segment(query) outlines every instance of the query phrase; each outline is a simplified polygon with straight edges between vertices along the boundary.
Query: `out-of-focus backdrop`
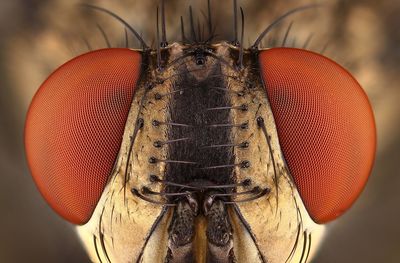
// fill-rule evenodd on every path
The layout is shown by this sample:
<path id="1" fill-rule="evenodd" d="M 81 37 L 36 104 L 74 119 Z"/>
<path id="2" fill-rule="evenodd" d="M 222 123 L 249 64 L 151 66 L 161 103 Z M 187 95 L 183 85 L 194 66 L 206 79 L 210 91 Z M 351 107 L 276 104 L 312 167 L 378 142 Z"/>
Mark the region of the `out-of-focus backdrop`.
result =
<path id="1" fill-rule="evenodd" d="M 19 262 L 89 262 L 75 235 L 73 227 L 58 217 L 47 205 L 38 192 L 29 174 L 24 156 L 23 135 L 25 112 L 34 93 L 49 73 L 64 62 L 88 50 L 88 45 L 94 49 L 107 46 L 96 24 L 101 25 L 107 33 L 113 46 L 122 46 L 124 42 L 124 28 L 110 17 L 81 8 L 78 3 L 84 2 L 98 5 L 110 9 L 123 17 L 137 29 L 150 44 L 155 38 L 156 12 L 157 0 L 91 0 L 16 0 L 0 2 L 0 262 L 10 263 Z M 312 3 L 324 3 L 323 7 L 292 16 L 272 33 L 263 46 L 279 44 L 289 23 L 295 21 L 288 44 L 301 48 L 310 34 L 314 34 L 308 49 L 320 51 L 328 44 L 325 55 L 338 61 L 352 72 L 368 93 L 374 108 L 378 130 L 378 151 L 374 171 L 362 196 L 349 212 L 329 226 L 328 236 L 314 262 L 329 263 L 339 262 L 344 263 L 371 262 L 400 263 L 400 94 L 400 0 L 329 0 L 323 1 L 303 0 L 239 1 L 245 12 L 246 26 L 245 37 L 247 43 L 254 41 L 260 31 L 280 14 L 300 5 Z M 206 10 L 206 0 L 167 0 L 167 19 L 169 39 L 178 39 L 180 14 L 187 20 L 189 4 L 193 5 L 196 19 L 204 20 L 201 10 Z M 219 38 L 232 39 L 232 0 L 211 0 L 213 8 L 213 19 L 218 25 Z M 130 37 L 131 47 L 139 47 L 139 43 Z"/>

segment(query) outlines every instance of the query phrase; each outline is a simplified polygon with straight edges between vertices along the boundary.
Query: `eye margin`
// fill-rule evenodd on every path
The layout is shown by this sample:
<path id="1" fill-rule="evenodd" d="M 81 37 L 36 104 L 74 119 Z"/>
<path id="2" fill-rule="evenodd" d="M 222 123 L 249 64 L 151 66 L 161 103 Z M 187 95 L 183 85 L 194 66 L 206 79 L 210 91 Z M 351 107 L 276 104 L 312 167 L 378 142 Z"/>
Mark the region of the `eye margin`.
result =
<path id="1" fill-rule="evenodd" d="M 24 133 L 25 154 L 30 172 L 39 191 L 53 210 L 66 220 L 74 224 L 83 225 L 90 219 L 105 187 L 114 166 L 118 154 L 125 128 L 125 123 L 129 113 L 135 89 L 140 80 L 144 65 L 141 52 L 123 48 L 108 48 L 93 51 L 80 55 L 65 63 L 53 72 L 42 84 L 34 96 L 27 112 Z M 58 121 L 57 125 L 43 124 L 43 118 L 55 122 L 60 119 L 68 121 L 67 117 L 55 113 L 53 117 L 43 117 L 40 113 L 48 114 L 49 109 L 60 110 L 57 101 L 60 97 L 67 98 L 72 89 L 63 82 L 59 86 L 53 83 L 55 77 L 66 79 L 62 75 L 76 73 L 83 73 L 83 82 L 92 80 L 96 75 L 96 69 L 88 68 L 88 65 L 97 65 L 99 62 L 102 66 L 102 72 L 96 76 L 104 82 L 108 82 L 104 76 L 108 73 L 117 77 L 122 68 L 126 78 L 119 82 L 123 87 L 117 94 L 113 92 L 113 87 L 108 86 L 104 96 L 109 98 L 102 101 L 109 106 L 107 111 L 97 105 L 92 96 L 101 96 L 98 86 L 89 88 L 89 92 L 86 96 L 90 101 L 91 105 L 75 112 L 77 122 L 84 125 L 80 128 L 74 121 L 70 121 L 73 131 L 67 129 L 63 132 L 55 127 L 64 126 Z M 82 145 L 87 148 L 82 151 L 89 150 L 89 155 L 98 156 L 102 162 L 91 159 L 92 170 L 100 163 L 103 168 L 101 178 L 96 180 L 95 173 L 86 172 L 87 179 L 83 176 L 78 177 L 72 173 L 60 179 L 58 166 L 64 162 L 56 159 L 68 155 L 61 146 L 66 146 L 61 139 L 57 140 L 63 133 L 65 137 L 72 136 L 75 140 L 75 145 L 66 147 L 74 149 L 75 158 L 69 164 L 69 170 L 75 167 L 82 168 L 82 163 L 85 158 L 78 158 Z M 114 124 L 106 127 L 119 128 L 108 133 L 104 131 L 100 133 L 106 138 L 113 134 L 113 138 L 104 139 L 112 142 L 106 149 L 113 148 L 102 157 L 100 153 L 104 153 L 104 149 L 99 149 L 103 138 L 89 135 L 83 136 L 95 140 L 79 143 L 79 130 L 84 133 L 86 128 L 93 132 L 90 128 L 90 123 L 97 120 L 104 124 L 101 120 L 101 114 L 106 114 L 109 121 Z M 124 112 L 124 117 L 114 118 L 118 114 L 113 105 L 118 104 L 118 100 L 123 101 L 120 106 L 119 113 Z M 72 91 L 74 99 L 85 101 L 79 94 L 79 90 Z M 97 119 L 93 117 L 97 109 L 99 115 Z M 54 145 L 48 145 L 52 135 Z M 125 65 L 117 61 L 122 58 L 121 62 L 130 61 Z M 52 90 L 46 89 L 47 85 L 53 85 Z M 66 161 L 61 167 L 68 167 L 68 162 Z M 67 102 L 75 102 L 70 97 Z M 49 102 L 45 98 L 50 94 Z M 83 201 L 89 196 L 90 201 Z M 76 169 L 78 175 L 82 170 Z M 49 165 L 43 163 L 56 162 Z M 54 147 L 57 143 L 61 147 Z M 57 89 L 63 93 L 57 93 Z M 78 119 L 83 116 L 84 120 Z M 91 83 L 86 83 L 89 87 Z M 74 133 L 78 133 L 74 138 Z"/>
<path id="2" fill-rule="evenodd" d="M 258 54 L 258 61 L 261 72 L 261 76 L 274 117 L 280 143 L 285 160 L 290 172 L 308 212 L 313 220 L 319 224 L 327 223 L 335 219 L 340 216 L 349 209 L 359 196 L 366 184 L 373 167 L 376 151 L 376 126 L 371 105 L 365 92 L 357 81 L 348 71 L 332 60 L 324 56 L 314 52 L 302 49 L 282 47 L 260 51 Z M 285 87 L 281 86 L 290 83 L 294 86 L 298 86 L 292 75 L 313 74 L 312 67 L 304 71 L 301 66 L 295 70 L 291 69 L 288 73 L 288 68 L 294 67 L 292 61 L 308 54 L 311 61 L 318 61 L 317 66 L 322 63 L 324 67 L 329 66 L 334 73 L 344 78 L 353 83 L 360 102 L 361 108 L 364 108 L 366 127 L 367 129 L 363 137 L 367 154 L 360 157 L 364 163 L 364 167 L 356 179 L 357 186 L 350 189 L 350 195 L 347 191 L 350 183 L 335 186 L 339 189 L 328 191 L 328 199 L 325 195 L 327 194 L 320 181 L 317 189 L 309 189 L 309 184 L 316 184 L 315 180 L 311 182 L 303 181 L 308 179 L 303 174 L 307 170 L 301 162 L 305 162 L 310 167 L 313 165 L 305 160 L 308 152 L 301 149 L 301 143 L 290 137 L 295 136 L 296 132 L 292 131 L 290 135 L 285 134 L 287 129 L 296 130 L 289 125 L 287 115 L 293 114 L 297 108 L 292 106 L 286 113 L 279 105 L 283 101 L 290 104 L 292 97 L 279 94 Z M 274 56 L 279 60 L 282 55 L 284 62 L 278 61 L 277 65 L 273 64 L 274 59 L 268 56 Z M 272 73 L 276 75 L 274 80 L 272 84 L 268 82 L 271 78 Z M 296 164 L 296 156 L 300 156 L 300 164 Z M 343 101 L 346 101 L 346 96 L 341 95 Z M 324 201 L 328 201 L 328 207 L 324 205 Z M 310 61 L 306 61 L 307 66 L 310 66 Z M 269 60 L 266 67 L 265 59 Z M 301 64 L 301 61 L 296 61 L 297 64 Z M 291 119 L 296 118 L 296 116 L 291 116 Z M 310 94 L 302 94 L 306 97 Z M 302 121 L 297 121 L 298 125 Z M 313 138 L 309 139 L 309 144 Z M 335 179 L 330 182 L 334 183 Z M 308 122 L 305 118 L 304 122 Z"/>

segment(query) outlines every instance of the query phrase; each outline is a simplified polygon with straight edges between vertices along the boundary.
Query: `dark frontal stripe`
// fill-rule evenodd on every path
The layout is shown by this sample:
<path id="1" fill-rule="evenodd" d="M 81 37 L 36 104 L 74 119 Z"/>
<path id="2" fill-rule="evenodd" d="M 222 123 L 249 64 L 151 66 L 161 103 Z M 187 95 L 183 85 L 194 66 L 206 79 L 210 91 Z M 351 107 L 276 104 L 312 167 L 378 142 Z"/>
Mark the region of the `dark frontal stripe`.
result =
<path id="1" fill-rule="evenodd" d="M 210 73 L 211 76 L 202 81 L 198 81 L 193 76 L 186 74 L 173 85 L 175 90 L 185 89 L 183 93 L 177 93 L 172 96 L 171 101 L 170 113 L 171 123 L 177 123 L 186 125 L 168 127 L 168 134 L 169 140 L 174 140 L 182 138 L 189 138 L 188 140 L 180 141 L 169 144 L 169 150 L 168 159 L 178 161 L 187 161 L 191 164 L 168 163 L 166 169 L 167 173 L 166 178 L 170 181 L 177 183 L 186 183 L 196 181 L 208 181 L 217 184 L 225 184 L 230 182 L 233 167 L 223 167 L 216 169 L 208 169 L 209 167 L 231 165 L 233 162 L 233 149 L 228 147 L 212 148 L 203 146 L 231 143 L 231 120 L 229 110 L 207 111 L 208 108 L 226 106 L 230 107 L 229 95 L 227 91 L 216 89 L 216 87 L 227 88 L 219 66 L 215 66 L 214 71 Z M 226 126 L 211 126 L 216 124 L 226 124 Z"/>

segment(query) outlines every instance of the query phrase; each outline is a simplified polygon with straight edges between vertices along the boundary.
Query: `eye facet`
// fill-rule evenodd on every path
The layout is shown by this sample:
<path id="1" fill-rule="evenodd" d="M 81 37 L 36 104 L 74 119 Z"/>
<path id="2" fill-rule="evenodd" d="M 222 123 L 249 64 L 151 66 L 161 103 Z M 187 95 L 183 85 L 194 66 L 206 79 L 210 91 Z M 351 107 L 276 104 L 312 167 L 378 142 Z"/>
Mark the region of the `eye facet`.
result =
<path id="1" fill-rule="evenodd" d="M 40 191 L 46 200 L 54 210 L 67 220 L 75 224 L 84 224 L 89 220 L 103 191 L 116 159 L 121 143 L 126 121 L 132 101 L 134 90 L 140 76 L 141 62 L 141 53 L 126 49 L 118 49 L 114 48 L 95 51 L 77 57 L 63 65 L 58 69 L 43 83 L 34 97 L 28 111 L 25 127 L 25 145 L 28 164 L 35 182 Z"/>
<path id="2" fill-rule="evenodd" d="M 346 211 L 358 197 L 365 185 L 371 171 L 374 160 L 376 147 L 376 130 L 372 108 L 365 93 L 356 80 L 344 69 L 336 63 L 321 55 L 309 51 L 292 48 L 275 48 L 260 52 L 259 59 L 261 73 L 274 116 L 278 132 L 281 147 L 290 172 L 306 207 L 313 220 L 318 223 L 325 223 L 336 218 Z"/>

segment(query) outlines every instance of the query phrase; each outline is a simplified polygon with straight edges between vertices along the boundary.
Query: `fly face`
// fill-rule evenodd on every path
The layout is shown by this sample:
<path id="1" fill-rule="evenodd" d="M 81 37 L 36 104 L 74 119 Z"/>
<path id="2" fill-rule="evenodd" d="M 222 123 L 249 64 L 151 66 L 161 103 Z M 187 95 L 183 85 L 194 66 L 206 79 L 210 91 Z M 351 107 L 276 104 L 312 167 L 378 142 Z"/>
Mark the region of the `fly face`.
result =
<path id="1" fill-rule="evenodd" d="M 244 53 L 243 70 L 237 70 L 238 48 L 225 42 L 215 44 L 195 47 L 175 43 L 162 50 L 164 70 L 158 71 L 156 54 L 149 56 L 149 67 L 137 88 L 127 124 L 120 154 L 115 170 L 90 221 L 78 229 L 89 251 L 97 252 L 92 255 L 94 261 L 98 256 L 104 261 L 108 258 L 113 262 L 139 261 L 148 262 L 279 262 L 297 257 L 307 257 L 311 249 L 309 242 L 312 230 L 316 230 L 320 236 L 323 227 L 312 222 L 303 207 L 283 159 L 271 110 L 259 72 L 256 58 L 249 52 Z"/>
<path id="2" fill-rule="evenodd" d="M 360 86 L 348 72 L 334 62 L 318 54 L 301 49 L 287 48 L 258 49 L 259 43 L 272 27 L 288 15 L 310 7 L 302 7 L 286 13 L 265 30 L 250 49 L 243 48 L 244 17 L 242 9 L 242 28 L 240 41 L 215 41 L 210 15 L 208 21 L 209 38 L 201 38 L 201 30 L 195 31 L 191 9 L 191 37 L 187 38 L 182 25 L 182 42 L 167 44 L 164 20 L 156 50 L 149 49 L 136 31 L 114 13 L 98 7 L 93 7 L 118 19 L 142 42 L 143 50 L 111 48 L 90 52 L 68 62 L 50 76 L 35 95 L 27 116 L 25 138 L 28 163 L 38 188 L 51 206 L 68 221 L 78 225 L 78 233 L 92 260 L 98 262 L 307 262 L 318 247 L 324 231 L 323 224 L 336 218 L 349 208 L 364 187 L 373 163 L 376 139 L 374 119 L 370 105 Z"/>

